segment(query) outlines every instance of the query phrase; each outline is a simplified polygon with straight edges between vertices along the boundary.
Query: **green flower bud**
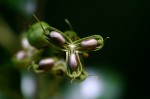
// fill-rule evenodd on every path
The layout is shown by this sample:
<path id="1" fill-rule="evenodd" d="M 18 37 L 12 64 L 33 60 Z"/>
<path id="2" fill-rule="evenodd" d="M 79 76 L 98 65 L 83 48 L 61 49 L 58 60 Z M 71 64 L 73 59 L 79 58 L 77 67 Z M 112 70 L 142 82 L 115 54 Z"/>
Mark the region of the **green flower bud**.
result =
<path id="1" fill-rule="evenodd" d="M 22 50 L 18 52 L 13 56 L 12 61 L 15 65 L 17 68 L 22 69 L 26 69 L 32 60 L 28 55 L 26 51 Z"/>
<path id="2" fill-rule="evenodd" d="M 55 76 L 60 77 L 64 77 L 66 74 L 66 64 L 65 60 L 61 59 L 60 59 L 56 61 L 50 72 Z"/>
<path id="3" fill-rule="evenodd" d="M 79 38 L 76 32 L 72 31 L 65 31 L 64 34 L 69 37 L 72 41 L 74 41 L 78 39 L 79 39 Z"/>
<path id="4" fill-rule="evenodd" d="M 30 27 L 30 28 L 28 32 L 27 38 L 30 44 L 35 47 L 38 48 L 42 48 L 48 46 L 50 44 L 48 40 L 47 39 L 46 35 L 47 33 L 45 32 L 50 32 L 46 29 L 50 27 L 47 23 L 43 22 L 38 22 L 34 24 Z"/>
<path id="5" fill-rule="evenodd" d="M 83 69 L 81 75 L 80 73 L 80 77 L 79 75 L 75 80 L 79 81 L 83 81 L 84 80 L 88 77 L 88 73 Z"/>

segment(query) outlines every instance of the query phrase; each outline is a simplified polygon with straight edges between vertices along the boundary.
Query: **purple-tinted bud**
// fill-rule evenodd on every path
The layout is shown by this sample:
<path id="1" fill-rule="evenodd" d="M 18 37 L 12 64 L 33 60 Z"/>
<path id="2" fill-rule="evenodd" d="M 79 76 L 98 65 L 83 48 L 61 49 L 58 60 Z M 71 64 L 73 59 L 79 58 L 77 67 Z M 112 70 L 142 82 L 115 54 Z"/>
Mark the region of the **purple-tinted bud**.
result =
<path id="1" fill-rule="evenodd" d="M 50 38 L 54 41 L 59 44 L 64 44 L 65 42 L 65 40 L 63 36 L 59 33 L 55 31 L 52 31 L 50 34 Z"/>
<path id="2" fill-rule="evenodd" d="M 47 71 L 48 70 L 52 68 L 55 62 L 53 59 L 49 58 L 41 60 L 40 59 L 39 65 L 39 69 L 43 69 Z"/>
<path id="3" fill-rule="evenodd" d="M 81 47 L 85 49 L 91 50 L 96 48 L 98 44 L 98 41 L 95 39 L 88 39 L 81 42 Z"/>
<path id="4" fill-rule="evenodd" d="M 74 70 L 77 68 L 78 64 L 77 59 L 75 54 L 71 54 L 69 58 L 68 64 L 71 69 Z"/>
<path id="5" fill-rule="evenodd" d="M 16 57 L 18 60 L 22 60 L 23 59 L 27 56 L 25 52 L 26 51 L 19 51 L 16 55 Z"/>

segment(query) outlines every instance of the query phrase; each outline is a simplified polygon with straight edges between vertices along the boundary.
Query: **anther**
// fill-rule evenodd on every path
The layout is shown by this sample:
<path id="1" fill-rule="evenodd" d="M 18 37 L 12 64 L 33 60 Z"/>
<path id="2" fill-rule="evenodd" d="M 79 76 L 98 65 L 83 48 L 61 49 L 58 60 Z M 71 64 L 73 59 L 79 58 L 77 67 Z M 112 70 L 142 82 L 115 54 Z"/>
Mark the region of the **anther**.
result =
<path id="1" fill-rule="evenodd" d="M 54 64 L 55 61 L 53 59 L 49 58 L 45 59 L 44 59 L 39 62 L 39 69 L 42 69 L 43 71 L 43 69 L 47 71 L 48 70 L 52 68 Z"/>
<path id="2" fill-rule="evenodd" d="M 71 54 L 69 58 L 68 64 L 71 69 L 74 70 L 77 68 L 78 64 L 77 59 L 75 54 Z"/>
<path id="3" fill-rule="evenodd" d="M 99 42 L 95 39 L 88 39 L 81 42 L 81 47 L 85 49 L 90 49 L 88 50 L 95 49 L 97 47 L 98 43 Z"/>
<path id="4" fill-rule="evenodd" d="M 54 41 L 59 44 L 64 44 L 65 42 L 65 40 L 63 36 L 59 33 L 55 31 L 52 31 L 50 34 L 50 38 Z"/>

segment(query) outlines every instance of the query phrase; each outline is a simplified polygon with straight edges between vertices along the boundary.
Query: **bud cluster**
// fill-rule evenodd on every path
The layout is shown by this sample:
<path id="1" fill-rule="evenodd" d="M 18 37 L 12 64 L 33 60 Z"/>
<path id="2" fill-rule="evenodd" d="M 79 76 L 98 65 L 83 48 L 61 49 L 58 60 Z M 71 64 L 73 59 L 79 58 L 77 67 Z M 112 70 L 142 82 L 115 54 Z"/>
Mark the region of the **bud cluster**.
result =
<path id="1" fill-rule="evenodd" d="M 103 38 L 99 35 L 94 35 L 79 39 L 75 33 L 76 32 L 70 31 L 68 31 L 64 33 L 48 25 L 47 23 L 38 21 L 40 22 L 34 24 L 29 31 L 27 37 L 30 44 L 31 45 L 35 48 L 38 48 L 35 50 L 39 50 L 43 51 L 39 54 L 41 55 L 34 55 L 34 53 L 30 53 L 34 56 L 38 56 L 36 57 L 34 57 L 30 62 L 30 67 L 32 67 L 35 72 L 40 73 L 50 71 L 54 74 L 67 74 L 70 78 L 80 80 L 84 80 L 88 75 L 86 71 L 84 69 L 80 60 L 80 58 L 79 54 L 84 54 L 91 51 L 95 51 L 100 49 L 103 47 L 104 43 Z M 17 54 L 18 59 L 23 59 L 21 58 L 26 57 L 26 54 L 22 51 Z M 49 49 L 50 55 L 54 55 L 50 57 L 47 55 L 49 57 L 44 57 L 43 58 L 42 53 L 48 51 L 44 49 Z M 61 56 L 59 57 L 55 56 L 53 52 L 56 52 L 54 51 L 58 51 Z M 65 59 L 62 53 L 62 51 L 65 52 Z M 41 29 L 36 30 L 37 27 Z"/>

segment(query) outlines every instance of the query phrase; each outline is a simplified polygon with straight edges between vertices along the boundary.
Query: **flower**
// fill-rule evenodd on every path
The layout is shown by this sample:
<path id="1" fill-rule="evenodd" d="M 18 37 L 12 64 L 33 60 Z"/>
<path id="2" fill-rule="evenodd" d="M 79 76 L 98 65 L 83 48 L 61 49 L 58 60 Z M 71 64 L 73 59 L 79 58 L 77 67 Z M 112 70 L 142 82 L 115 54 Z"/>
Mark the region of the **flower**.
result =
<path id="1" fill-rule="evenodd" d="M 38 22 L 33 25 L 30 30 L 28 34 L 28 40 L 31 41 L 31 45 L 37 48 L 42 49 L 40 48 L 44 49 L 45 47 L 49 47 L 53 45 L 53 47 L 60 49 L 60 50 L 65 52 L 66 56 L 65 58 L 66 60 L 66 69 L 67 75 L 73 79 L 80 78 L 84 78 L 84 77 L 79 77 L 84 75 L 82 74 L 86 74 L 82 72 L 84 71 L 82 64 L 80 60 L 80 58 L 79 54 L 83 54 L 92 51 L 96 51 L 102 48 L 104 44 L 104 42 L 103 38 L 99 35 L 94 35 L 90 36 L 80 39 L 79 39 L 77 35 L 73 30 L 72 32 L 72 27 L 68 20 L 65 20 L 66 22 L 69 26 L 71 30 L 71 31 L 62 32 L 55 28 L 50 26 L 44 22 L 40 22 L 36 16 L 34 15 L 33 15 L 37 20 Z M 40 31 L 37 31 L 37 27 L 40 30 Z M 44 31 L 41 31 L 42 29 Z M 42 44 L 44 45 L 39 45 Z M 88 76 L 84 76 L 86 77 Z"/>
<path id="2" fill-rule="evenodd" d="M 92 51 L 96 51 L 102 48 L 104 44 L 104 42 L 103 38 L 99 35 L 94 35 L 90 36 L 80 39 L 74 41 L 70 38 L 64 33 L 54 28 L 50 27 L 49 27 L 50 29 L 48 30 L 52 30 L 54 31 L 49 31 L 49 35 L 47 35 L 47 40 L 55 46 L 63 51 L 65 51 L 66 55 L 67 72 L 67 75 L 72 78 L 74 79 L 76 78 L 80 78 L 78 77 L 82 74 L 83 70 L 82 63 L 81 63 L 79 54 Z M 71 30 L 70 33 L 72 32 Z"/>

